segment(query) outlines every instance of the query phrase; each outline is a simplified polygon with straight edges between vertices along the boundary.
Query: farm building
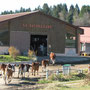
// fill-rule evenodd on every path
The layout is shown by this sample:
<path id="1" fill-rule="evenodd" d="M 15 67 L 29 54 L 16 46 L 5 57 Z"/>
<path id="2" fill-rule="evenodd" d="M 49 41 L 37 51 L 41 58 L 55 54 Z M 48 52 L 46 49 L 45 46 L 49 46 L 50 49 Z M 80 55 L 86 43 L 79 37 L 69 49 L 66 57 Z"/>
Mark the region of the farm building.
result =
<path id="1" fill-rule="evenodd" d="M 25 53 L 28 52 L 29 49 L 33 50 L 38 53 L 36 54 L 40 56 L 42 55 L 46 55 L 51 52 L 55 52 L 58 55 L 78 55 L 78 54 L 80 51 L 80 38 L 79 40 L 80 34 L 83 34 L 83 29 L 80 28 L 65 22 L 61 20 L 45 14 L 39 11 L 35 11 L 33 12 L 27 12 L 14 14 L 2 15 L 0 17 L 0 53 L 3 54 L 5 53 L 10 46 L 13 46 L 20 50 L 21 53 Z"/>
<path id="2" fill-rule="evenodd" d="M 82 35 L 80 35 L 80 39 L 81 51 L 80 49 L 81 53 L 85 53 L 90 54 L 90 27 L 79 27 L 82 28 L 84 30 L 84 34 Z"/>

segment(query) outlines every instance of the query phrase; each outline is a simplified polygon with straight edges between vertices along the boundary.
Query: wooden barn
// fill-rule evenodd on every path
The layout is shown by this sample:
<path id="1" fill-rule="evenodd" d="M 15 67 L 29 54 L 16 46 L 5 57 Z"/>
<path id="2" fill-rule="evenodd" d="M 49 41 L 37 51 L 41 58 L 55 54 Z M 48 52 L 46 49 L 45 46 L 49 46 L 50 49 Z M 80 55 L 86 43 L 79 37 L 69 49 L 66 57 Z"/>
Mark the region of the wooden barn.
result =
<path id="1" fill-rule="evenodd" d="M 0 15 L 0 54 L 6 54 L 4 53 L 8 52 L 8 48 L 11 46 L 13 46 L 20 50 L 21 53 L 23 54 L 27 53 L 29 49 L 33 50 L 38 53 L 36 54 L 39 56 L 43 55 L 44 56 L 50 53 L 50 52 L 54 52 L 58 55 L 78 55 L 80 51 L 79 49 L 80 47 L 80 40 L 79 38 L 80 34 L 83 34 L 83 29 L 80 28 L 70 24 L 61 20 L 45 14 L 43 12 L 37 11 L 33 11 L 35 12 L 30 12 L 18 13 L 14 14 Z"/>

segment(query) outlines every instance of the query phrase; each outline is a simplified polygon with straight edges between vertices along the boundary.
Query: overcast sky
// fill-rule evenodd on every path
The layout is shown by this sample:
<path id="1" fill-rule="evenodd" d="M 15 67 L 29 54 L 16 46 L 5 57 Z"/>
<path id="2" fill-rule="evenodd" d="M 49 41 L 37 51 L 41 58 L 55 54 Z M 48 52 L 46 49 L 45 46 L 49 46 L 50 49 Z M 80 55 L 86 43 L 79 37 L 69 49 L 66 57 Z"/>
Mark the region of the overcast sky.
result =
<path id="1" fill-rule="evenodd" d="M 81 9 L 82 4 L 83 5 L 90 5 L 90 0 L 0 0 L 0 12 L 4 11 L 5 10 L 11 10 L 15 11 L 16 9 L 19 10 L 21 6 L 22 7 L 25 8 L 29 8 L 30 6 L 31 10 L 33 10 L 40 5 L 42 7 L 44 3 L 46 3 L 50 6 L 56 5 L 62 3 L 62 4 L 66 3 L 68 7 L 69 8 L 71 4 L 75 5 L 78 4 Z"/>

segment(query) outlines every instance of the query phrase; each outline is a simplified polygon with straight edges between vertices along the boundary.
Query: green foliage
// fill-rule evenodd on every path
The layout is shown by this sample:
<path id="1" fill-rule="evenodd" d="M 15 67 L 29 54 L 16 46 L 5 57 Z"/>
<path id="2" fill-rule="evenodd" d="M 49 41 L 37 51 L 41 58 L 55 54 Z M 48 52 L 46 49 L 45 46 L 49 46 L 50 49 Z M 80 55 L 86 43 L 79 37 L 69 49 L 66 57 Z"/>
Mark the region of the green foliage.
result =
<path id="1" fill-rule="evenodd" d="M 89 72 L 86 76 L 85 80 L 85 84 L 86 84 L 90 85 L 90 74 Z"/>
<path id="2" fill-rule="evenodd" d="M 0 55 L 0 62 L 15 62 L 15 61 L 18 62 L 25 61 L 29 61 L 31 59 L 29 57 L 25 56 L 17 56 L 16 60 L 14 61 L 13 58 L 9 55 Z"/>
<path id="3" fill-rule="evenodd" d="M 43 7 L 42 11 L 46 14 L 51 15 L 51 11 L 49 7 L 48 8 L 48 4 L 45 3 L 43 6 Z"/>
<path id="4" fill-rule="evenodd" d="M 43 84 L 48 83 L 52 83 L 52 81 L 43 79 L 41 80 L 40 80 L 36 83 Z"/>
<path id="5" fill-rule="evenodd" d="M 19 54 L 19 49 L 18 51 L 15 47 L 11 46 L 8 50 L 10 56 L 14 59 L 16 59 Z"/>
<path id="6" fill-rule="evenodd" d="M 81 18 L 85 13 L 89 13 L 90 15 L 90 6 L 88 5 L 89 6 L 83 5 L 85 6 L 82 6 L 80 14 Z"/>
<path id="7" fill-rule="evenodd" d="M 84 73 L 88 73 L 88 69 L 84 69 L 83 72 Z"/>
<path id="8" fill-rule="evenodd" d="M 53 75 L 49 76 L 49 80 L 56 81 L 54 80 L 63 81 L 67 81 L 78 80 L 83 79 L 87 76 L 86 75 L 81 73 L 79 74 L 74 74 L 68 75 L 58 74 L 60 75 L 52 74 Z"/>

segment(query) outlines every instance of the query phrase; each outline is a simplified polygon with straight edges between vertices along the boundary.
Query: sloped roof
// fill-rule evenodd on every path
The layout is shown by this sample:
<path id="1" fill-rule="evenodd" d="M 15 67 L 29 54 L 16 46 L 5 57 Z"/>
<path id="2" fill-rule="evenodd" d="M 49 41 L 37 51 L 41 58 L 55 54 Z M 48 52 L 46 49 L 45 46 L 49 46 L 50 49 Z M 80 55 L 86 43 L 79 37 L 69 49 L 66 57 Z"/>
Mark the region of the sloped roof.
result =
<path id="1" fill-rule="evenodd" d="M 84 34 L 82 35 L 80 35 L 80 42 L 85 43 L 90 43 L 90 27 L 79 27 L 83 29 L 84 29 Z"/>
<path id="2" fill-rule="evenodd" d="M 37 12 L 37 11 L 33 12 L 25 12 L 12 14 L 0 15 L 0 22 L 3 22 L 4 21 L 13 19 L 19 17 L 30 14 Z"/>
<path id="3" fill-rule="evenodd" d="M 45 15 L 50 18 L 54 19 L 63 23 L 72 27 L 80 30 L 82 35 L 83 33 L 83 29 L 82 29 L 78 27 L 68 23 L 57 18 L 51 16 L 43 13 L 44 12 L 38 11 L 35 11 L 31 12 L 25 12 L 12 14 L 2 15 L 0 15 L 0 23 L 11 20 L 12 19 L 16 18 L 27 15 L 32 14 L 39 13 Z"/>

